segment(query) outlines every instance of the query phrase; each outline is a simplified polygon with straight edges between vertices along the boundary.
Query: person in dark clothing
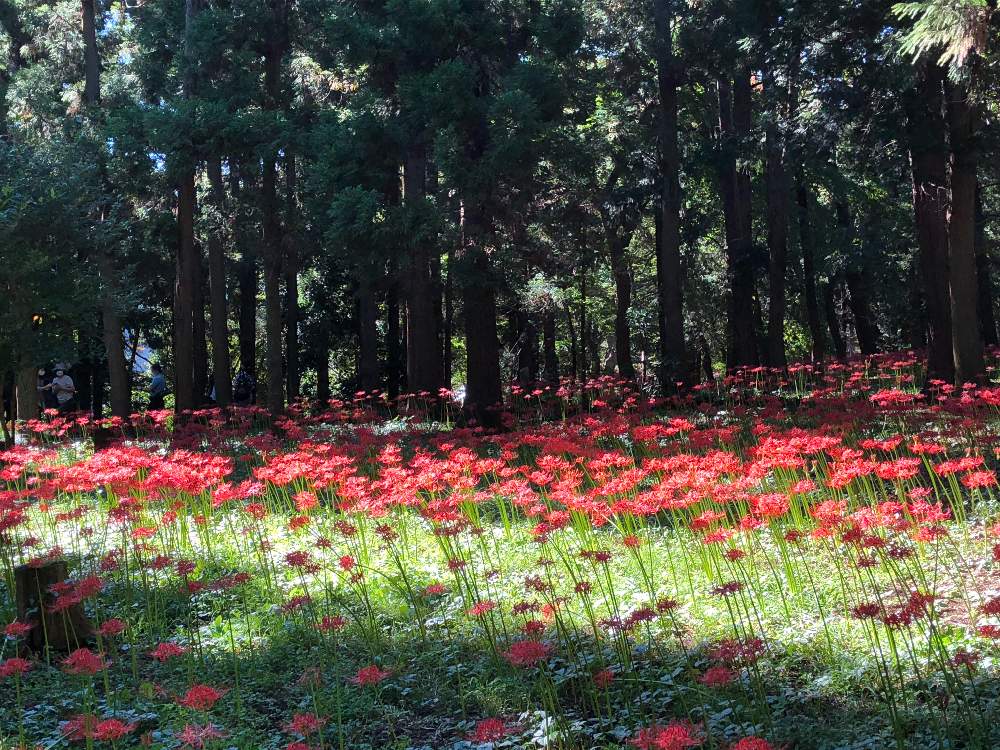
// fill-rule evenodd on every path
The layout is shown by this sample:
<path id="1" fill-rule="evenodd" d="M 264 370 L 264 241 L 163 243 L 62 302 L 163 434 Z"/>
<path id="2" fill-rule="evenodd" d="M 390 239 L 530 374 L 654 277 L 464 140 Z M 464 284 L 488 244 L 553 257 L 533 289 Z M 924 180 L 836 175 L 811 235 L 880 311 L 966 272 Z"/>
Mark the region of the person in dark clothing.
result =
<path id="1" fill-rule="evenodd" d="M 240 369 L 233 381 L 233 403 L 238 406 L 248 406 L 256 402 L 256 383 L 252 375 L 242 369 Z"/>
<path id="2" fill-rule="evenodd" d="M 167 387 L 165 378 L 160 364 L 153 364 L 151 367 L 152 377 L 149 392 L 149 410 L 161 410 L 165 408 L 164 400 L 167 393 Z"/>

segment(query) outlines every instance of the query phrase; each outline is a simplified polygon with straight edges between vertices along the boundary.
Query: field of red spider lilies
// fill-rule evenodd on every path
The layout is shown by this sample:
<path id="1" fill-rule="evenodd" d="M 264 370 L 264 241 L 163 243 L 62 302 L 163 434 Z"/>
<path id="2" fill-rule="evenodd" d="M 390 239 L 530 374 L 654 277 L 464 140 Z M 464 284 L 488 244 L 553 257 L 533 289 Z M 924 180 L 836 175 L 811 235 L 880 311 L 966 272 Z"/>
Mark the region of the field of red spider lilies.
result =
<path id="1" fill-rule="evenodd" d="M 766 750 L 770 748 L 990 748 L 1000 746 L 1000 531 L 995 470 L 1000 439 L 1000 387 L 934 385 L 919 393 L 920 366 L 903 354 L 817 370 L 750 371 L 659 401 L 612 380 L 514 391 L 501 433 L 451 423 L 454 407 L 406 396 L 391 410 L 376 393 L 318 411 L 302 407 L 271 428 L 255 410 L 143 416 L 129 425 L 56 419 L 29 424 L 31 441 L 0 453 L 0 616 L 6 629 L 0 650 L 0 747 L 361 749 L 601 748 Z"/>

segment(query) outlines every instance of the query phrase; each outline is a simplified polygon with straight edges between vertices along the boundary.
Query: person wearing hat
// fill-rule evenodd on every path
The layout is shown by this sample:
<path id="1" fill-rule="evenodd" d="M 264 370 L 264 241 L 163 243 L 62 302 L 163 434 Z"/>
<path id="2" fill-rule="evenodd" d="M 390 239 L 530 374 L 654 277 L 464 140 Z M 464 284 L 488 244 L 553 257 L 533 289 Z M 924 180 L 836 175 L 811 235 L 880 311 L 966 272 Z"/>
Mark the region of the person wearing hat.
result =
<path id="1" fill-rule="evenodd" d="M 65 413 L 73 410 L 75 403 L 75 399 L 76 389 L 73 380 L 65 370 L 62 365 L 57 365 L 56 371 L 56 375 L 51 382 L 39 389 L 40 391 L 49 390 L 54 394 L 59 411 Z"/>

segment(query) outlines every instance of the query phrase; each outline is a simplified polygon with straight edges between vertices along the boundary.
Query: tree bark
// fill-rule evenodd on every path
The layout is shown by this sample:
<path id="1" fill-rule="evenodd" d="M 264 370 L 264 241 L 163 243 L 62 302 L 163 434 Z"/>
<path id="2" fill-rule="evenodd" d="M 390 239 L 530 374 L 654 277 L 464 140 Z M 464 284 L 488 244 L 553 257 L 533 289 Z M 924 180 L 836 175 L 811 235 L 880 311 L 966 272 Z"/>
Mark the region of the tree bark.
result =
<path id="1" fill-rule="evenodd" d="M 388 283 L 386 287 L 386 358 L 387 390 L 390 400 L 394 400 L 399 396 L 403 370 L 401 356 L 402 355 L 398 273 L 393 259 L 390 259 L 390 265 Z M 406 327 L 401 330 L 408 330 L 409 323 L 407 314 Z M 436 356 L 436 348 L 432 348 L 431 352 Z M 409 342 L 407 342 L 407 352 L 409 349 Z"/>
<path id="2" fill-rule="evenodd" d="M 770 367 L 785 368 L 787 364 L 786 360 L 784 342 L 786 301 L 785 297 L 787 261 L 788 199 L 789 188 L 785 164 L 785 147 L 776 122 L 769 122 L 765 134 L 767 214 L 767 239 L 769 255 L 768 277 L 769 281 L 769 297 L 767 331 L 767 362 Z"/>
<path id="3" fill-rule="evenodd" d="M 543 369 L 545 382 L 556 384 L 559 380 L 559 365 L 556 344 L 556 325 L 555 302 L 551 301 L 545 308 L 542 314 L 543 360 Z"/>
<path id="4" fill-rule="evenodd" d="M 403 279 L 406 315 L 406 377 L 408 390 L 415 393 L 424 392 L 436 394 L 442 383 L 441 361 L 438 344 L 437 317 L 435 311 L 436 291 L 440 281 L 431 258 L 433 250 L 426 232 L 426 182 L 427 166 L 426 151 L 422 145 L 411 143 L 407 149 L 403 175 L 403 197 L 409 236 Z"/>
<path id="5" fill-rule="evenodd" d="M 225 191 L 220 160 L 218 156 L 207 159 L 206 167 L 210 188 L 210 196 L 219 217 L 219 223 L 210 233 L 208 240 L 209 292 L 210 296 L 212 354 L 216 401 L 219 406 L 228 406 L 232 401 L 232 370 L 229 345 L 228 310 L 224 227 L 226 223 Z"/>
<path id="6" fill-rule="evenodd" d="M 657 81 L 660 104 L 659 135 L 660 201 L 656 250 L 656 265 L 659 324 L 660 387 L 664 393 L 673 392 L 676 383 L 687 380 L 683 317 L 680 222 L 681 195 L 679 182 L 680 158 L 678 143 L 678 70 L 673 48 L 672 31 L 673 9 L 671 0 L 655 0 L 653 5 L 656 36 Z"/>
<path id="7" fill-rule="evenodd" d="M 174 302 L 174 382 L 175 408 L 178 413 L 194 408 L 193 377 L 193 323 L 195 274 L 194 267 L 197 258 L 194 236 L 194 218 L 196 207 L 194 168 L 188 168 L 182 176 L 178 188 L 178 204 L 177 215 L 179 235 L 176 259 L 176 272 Z"/>
<path id="8" fill-rule="evenodd" d="M 284 261 L 285 301 L 284 309 L 285 325 L 285 373 L 287 398 L 290 403 L 299 398 L 301 385 L 300 375 L 298 326 L 300 318 L 298 276 L 299 271 L 297 181 L 296 164 L 295 155 L 288 151 L 285 156 L 286 200 L 286 226 L 284 234 Z"/>
<path id="9" fill-rule="evenodd" d="M 839 199 L 835 204 L 835 211 L 842 241 L 848 256 L 848 261 L 844 270 L 844 278 L 848 292 L 848 306 L 853 316 L 860 353 L 865 356 L 878 352 L 879 333 L 875 321 L 869 298 L 867 272 L 863 255 L 856 246 L 853 224 L 848 203 Z"/>
<path id="10" fill-rule="evenodd" d="M 378 356 L 378 330 L 377 326 L 378 306 L 375 297 L 375 285 L 372 279 L 364 278 L 360 280 L 357 294 L 359 334 L 357 385 L 359 390 L 370 392 L 379 387 L 381 380 Z"/>
<path id="11" fill-rule="evenodd" d="M 837 283 L 835 278 L 831 278 L 824 288 L 824 306 L 827 324 L 836 357 L 840 360 L 844 360 L 847 356 L 846 343 L 842 334 L 840 322 L 836 307 L 836 293 Z"/>
<path id="12" fill-rule="evenodd" d="M 498 426 L 501 401 L 501 382 L 499 340 L 497 328 L 496 287 L 493 271 L 485 246 L 486 217 L 479 198 L 465 200 L 462 233 L 463 237 L 461 259 L 463 270 L 461 285 L 465 331 L 467 366 L 466 411 L 485 427 Z"/>
<path id="13" fill-rule="evenodd" d="M 755 284 L 754 275 L 750 176 L 746 167 L 740 167 L 746 160 L 738 161 L 737 156 L 750 134 L 750 101 L 751 97 L 749 70 L 740 66 L 733 81 L 721 78 L 718 85 L 718 96 L 722 153 L 720 161 L 720 181 L 725 225 L 728 286 L 728 341 L 727 366 L 731 369 L 741 366 L 758 364 L 758 347 L 754 321 L 754 300 Z"/>
<path id="14" fill-rule="evenodd" d="M 453 385 L 453 344 L 452 340 L 454 329 L 454 271 L 455 255 L 454 248 L 449 246 L 447 253 L 447 275 L 444 287 L 444 314 L 442 335 L 443 341 L 443 385 L 450 390 Z"/>
<path id="15" fill-rule="evenodd" d="M 261 187 L 262 195 L 263 249 L 265 314 L 265 366 L 267 378 L 267 409 L 273 417 L 284 409 L 285 401 L 282 348 L 282 299 L 281 290 L 283 249 L 282 230 L 277 193 L 277 166 L 278 152 L 274 150 L 263 158 Z M 289 0 L 268 0 L 271 11 L 264 60 L 264 105 L 267 110 L 274 111 L 280 107 L 281 64 L 289 43 L 288 25 Z"/>
<path id="16" fill-rule="evenodd" d="M 84 39 L 85 53 L 85 76 L 84 99 L 91 106 L 97 106 L 100 101 L 100 63 L 96 35 L 95 0 L 81 0 L 82 22 L 82 34 Z"/>
<path id="17" fill-rule="evenodd" d="M 204 279 L 203 256 L 200 244 L 196 242 L 195 245 L 192 324 L 193 348 L 192 355 L 193 375 L 192 386 L 196 406 L 201 406 L 205 403 L 205 399 L 208 388 L 208 355 L 206 310 L 204 290 L 205 286 Z"/>
<path id="18" fill-rule="evenodd" d="M 127 418 L 131 411 L 131 397 L 122 336 L 123 324 L 117 305 L 119 297 L 118 280 L 110 250 L 106 248 L 98 248 L 96 253 L 98 266 L 104 287 L 101 304 L 102 336 L 107 362 L 110 385 L 112 416 Z M 84 97 L 90 109 L 100 106 L 100 61 L 97 43 L 94 0 L 82 0 L 82 29 L 85 53 L 85 82 Z M 99 169 L 103 188 L 107 190 L 103 152 L 99 152 Z M 97 221 L 106 221 L 108 208 L 102 203 Z"/>
<path id="19" fill-rule="evenodd" d="M 975 204 L 978 158 L 977 136 L 979 127 L 979 114 L 965 87 L 946 82 L 948 126 L 950 138 L 951 194 L 948 217 L 949 247 L 949 276 L 953 350 L 956 383 L 979 382 L 985 378 L 985 364 L 978 315 L 978 283 L 976 275 L 975 236 Z"/>
<path id="20" fill-rule="evenodd" d="M 810 196 L 804 175 L 800 172 L 796 177 L 796 198 L 798 209 L 799 236 L 803 267 L 804 292 L 807 320 L 812 342 L 811 356 L 813 363 L 818 364 L 824 360 L 826 339 L 821 322 L 817 289 L 814 240 L 810 215 Z"/>
<path id="21" fill-rule="evenodd" d="M 329 352 L 329 339 L 328 334 L 324 329 L 318 346 L 316 366 L 317 380 L 317 401 L 322 408 L 326 408 L 331 396 L 330 385 Z"/>
<path id="22" fill-rule="evenodd" d="M 994 309 L 994 289 L 992 277 L 992 260 L 990 256 L 985 229 L 986 219 L 983 205 L 981 185 L 977 185 L 976 200 L 976 222 L 975 231 L 976 261 L 978 288 L 978 312 L 983 341 L 986 346 L 994 346 L 998 345 L 997 327 Z"/>
<path id="23" fill-rule="evenodd" d="M 39 418 L 39 408 L 37 386 L 37 365 L 31 364 L 18 368 L 15 377 L 13 401 L 15 406 L 16 419 L 23 421 Z"/>
<path id="24" fill-rule="evenodd" d="M 943 85 L 945 73 L 941 66 L 928 62 L 920 72 L 915 86 L 905 97 L 907 113 L 907 133 L 912 181 L 912 198 L 928 328 L 927 378 L 950 382 L 954 380 L 948 262 L 949 248 L 947 220 L 948 203 L 946 127 L 944 113 Z"/>

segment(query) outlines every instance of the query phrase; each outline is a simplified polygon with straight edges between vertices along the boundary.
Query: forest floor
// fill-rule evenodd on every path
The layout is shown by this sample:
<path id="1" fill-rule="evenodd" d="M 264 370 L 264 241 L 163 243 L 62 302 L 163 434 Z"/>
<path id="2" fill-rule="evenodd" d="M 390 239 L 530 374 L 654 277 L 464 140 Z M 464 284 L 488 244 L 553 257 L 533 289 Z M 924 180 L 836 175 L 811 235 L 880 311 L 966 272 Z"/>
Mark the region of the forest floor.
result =
<path id="1" fill-rule="evenodd" d="M 0 649 L 0 747 L 437 749 L 488 748 L 737 748 L 990 748 L 1000 746 L 1000 548 L 996 478 L 1000 390 L 986 387 L 918 394 L 919 365 L 892 357 L 815 371 L 795 368 L 789 378 L 755 371 L 657 403 L 611 380 L 521 398 L 501 434 L 429 420 L 410 402 L 407 417 L 391 416 L 365 398 L 317 412 L 301 410 L 267 430 L 254 411 L 195 413 L 182 428 L 164 413 L 128 432 L 114 446 L 94 451 L 87 424 L 36 423 L 33 443 L 0 453 L 0 615 L 10 624 Z M 15 610 L 18 566 L 42 570 L 59 559 L 68 562 L 70 578 L 46 594 L 48 616 Z M 73 614 L 83 612 L 96 633 L 73 632 Z"/>

